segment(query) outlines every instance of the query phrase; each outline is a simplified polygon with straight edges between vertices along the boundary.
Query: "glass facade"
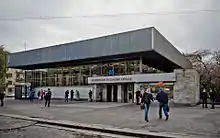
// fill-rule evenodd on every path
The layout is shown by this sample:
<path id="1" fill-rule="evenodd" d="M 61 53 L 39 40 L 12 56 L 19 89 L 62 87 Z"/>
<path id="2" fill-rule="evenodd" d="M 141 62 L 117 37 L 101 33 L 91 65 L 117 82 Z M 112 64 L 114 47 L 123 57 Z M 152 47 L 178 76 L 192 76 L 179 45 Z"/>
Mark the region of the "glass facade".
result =
<path id="1" fill-rule="evenodd" d="M 49 69 L 37 70 L 25 71 L 25 81 L 31 83 L 33 87 L 54 86 L 71 86 L 88 85 L 88 77 L 97 76 L 108 76 L 121 75 L 125 75 L 140 74 L 140 60 L 128 60 L 126 61 L 112 62 L 100 64 L 90 65 L 84 65 L 72 67 L 51 68 Z M 143 73 L 152 73 L 159 72 L 159 71 L 145 65 L 141 65 Z"/>

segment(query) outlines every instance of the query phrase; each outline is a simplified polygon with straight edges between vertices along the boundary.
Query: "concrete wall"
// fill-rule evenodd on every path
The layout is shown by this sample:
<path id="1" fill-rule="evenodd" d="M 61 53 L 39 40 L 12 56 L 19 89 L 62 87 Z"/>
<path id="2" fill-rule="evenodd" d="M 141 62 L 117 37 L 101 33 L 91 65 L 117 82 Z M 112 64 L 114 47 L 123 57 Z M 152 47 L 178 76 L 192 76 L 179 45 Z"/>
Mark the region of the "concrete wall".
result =
<path id="1" fill-rule="evenodd" d="M 78 90 L 80 94 L 80 98 L 83 99 L 87 99 L 90 97 L 88 96 L 89 90 L 93 90 L 93 86 L 89 85 L 90 86 L 74 86 L 70 87 L 72 86 L 68 87 L 39 87 L 35 88 L 36 92 L 35 95 L 36 93 L 36 97 L 38 92 L 38 91 L 42 89 L 44 90 L 48 90 L 46 89 L 50 88 L 52 92 L 52 98 L 64 98 L 64 92 L 67 90 L 74 90 L 74 98 L 76 97 L 75 94 L 76 94 L 76 90 Z"/>
<path id="2" fill-rule="evenodd" d="M 200 78 L 199 74 L 196 70 L 192 69 L 188 69 L 184 70 L 178 69 L 180 70 L 175 70 L 176 77 L 176 81 L 174 84 L 174 89 L 173 93 L 174 97 L 174 103 L 179 104 L 195 105 L 195 104 L 199 102 L 200 88 Z"/>

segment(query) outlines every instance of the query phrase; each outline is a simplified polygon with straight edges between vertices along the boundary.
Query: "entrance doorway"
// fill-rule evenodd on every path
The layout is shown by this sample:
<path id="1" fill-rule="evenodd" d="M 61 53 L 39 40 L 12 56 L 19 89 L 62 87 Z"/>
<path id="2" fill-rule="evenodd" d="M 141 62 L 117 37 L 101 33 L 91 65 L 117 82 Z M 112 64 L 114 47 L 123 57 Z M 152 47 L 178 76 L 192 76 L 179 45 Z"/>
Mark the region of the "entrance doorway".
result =
<path id="1" fill-rule="evenodd" d="M 107 85 L 107 102 L 111 102 L 112 100 L 112 85 Z"/>
<path id="2" fill-rule="evenodd" d="M 123 100 L 125 103 L 128 102 L 128 91 L 127 86 L 128 88 L 127 83 L 125 83 L 123 87 L 124 95 L 124 99 Z"/>
<path id="3" fill-rule="evenodd" d="M 118 102 L 118 89 L 117 85 L 107 85 L 107 102 Z"/>
<path id="4" fill-rule="evenodd" d="M 118 100 L 118 96 L 117 98 L 118 94 L 118 89 L 117 85 L 113 85 L 113 102 L 117 102 Z"/>
<path id="5" fill-rule="evenodd" d="M 133 104 L 134 100 L 134 84 L 133 83 L 129 83 L 128 86 L 128 92 L 130 96 L 129 97 L 129 102 L 132 102 Z"/>
<path id="6" fill-rule="evenodd" d="M 127 103 L 128 102 L 133 102 L 134 100 L 134 84 L 132 83 L 124 83 L 122 86 L 123 94 L 124 92 L 123 97 L 123 102 Z"/>

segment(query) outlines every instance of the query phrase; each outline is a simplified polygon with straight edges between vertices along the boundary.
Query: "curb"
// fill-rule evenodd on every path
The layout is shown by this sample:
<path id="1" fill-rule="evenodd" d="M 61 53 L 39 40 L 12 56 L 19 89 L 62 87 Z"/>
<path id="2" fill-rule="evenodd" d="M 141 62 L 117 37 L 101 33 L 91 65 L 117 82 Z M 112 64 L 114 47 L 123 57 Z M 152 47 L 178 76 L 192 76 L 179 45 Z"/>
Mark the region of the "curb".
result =
<path id="1" fill-rule="evenodd" d="M 193 138 L 192 136 L 173 133 L 172 134 L 158 133 L 145 131 L 141 130 L 137 130 L 126 128 L 119 128 L 102 125 L 91 124 L 79 123 L 67 121 L 48 120 L 39 118 L 35 118 L 24 116 L 12 114 L 0 114 L 0 116 L 9 117 L 23 120 L 32 121 L 36 122 L 40 124 L 46 124 L 50 125 L 59 126 L 70 128 L 87 130 L 92 131 L 107 133 L 114 134 L 122 135 L 127 136 L 137 137 L 150 138 L 187 138 L 189 137 Z"/>

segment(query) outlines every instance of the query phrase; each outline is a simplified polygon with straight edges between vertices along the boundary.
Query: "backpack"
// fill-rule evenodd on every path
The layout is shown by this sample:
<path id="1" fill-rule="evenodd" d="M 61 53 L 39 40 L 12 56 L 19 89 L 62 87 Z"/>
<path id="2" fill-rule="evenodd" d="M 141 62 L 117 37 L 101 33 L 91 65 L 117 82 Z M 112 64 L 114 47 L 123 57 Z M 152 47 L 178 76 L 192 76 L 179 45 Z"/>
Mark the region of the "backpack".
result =
<path id="1" fill-rule="evenodd" d="M 51 93 L 52 92 L 48 91 L 45 96 L 46 98 L 50 98 L 51 97 Z"/>

